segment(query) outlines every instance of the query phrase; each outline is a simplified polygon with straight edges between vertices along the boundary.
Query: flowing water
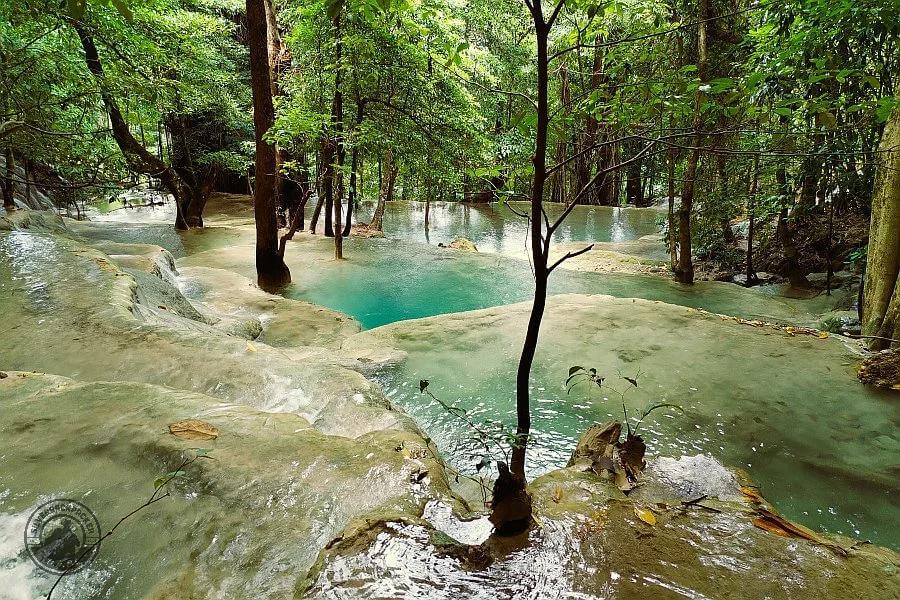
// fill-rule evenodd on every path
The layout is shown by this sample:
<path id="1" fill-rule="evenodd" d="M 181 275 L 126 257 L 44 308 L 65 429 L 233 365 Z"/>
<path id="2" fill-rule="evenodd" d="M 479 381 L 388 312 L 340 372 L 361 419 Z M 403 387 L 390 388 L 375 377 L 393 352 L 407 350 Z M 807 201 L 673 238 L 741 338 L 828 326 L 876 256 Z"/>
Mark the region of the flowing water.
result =
<path id="1" fill-rule="evenodd" d="M 551 299 L 532 373 L 532 425 L 535 436 L 528 450 L 531 477 L 565 465 L 577 439 L 591 423 L 623 418 L 621 391 L 633 425 L 640 412 L 655 403 L 672 403 L 684 410 L 656 410 L 640 426 L 651 456 L 685 456 L 706 453 L 729 465 L 745 469 L 783 513 L 811 527 L 863 538 L 894 547 L 900 546 L 897 470 L 899 408 L 891 394 L 874 392 L 855 381 L 854 358 L 837 339 L 804 335 L 792 336 L 778 329 L 753 327 L 669 305 L 602 297 L 562 296 Z M 521 305 L 395 324 L 360 334 L 364 346 L 370 338 L 406 352 L 406 359 L 379 376 L 389 397 L 421 422 L 452 462 L 473 473 L 482 456 L 471 429 L 419 390 L 419 380 L 429 380 L 429 389 L 442 401 L 464 409 L 471 419 L 515 425 L 514 378 L 529 306 Z M 571 365 L 595 368 L 605 379 L 601 388 L 583 382 L 568 392 L 565 383 Z M 637 388 L 623 377 L 637 378 Z"/>
<path id="2" fill-rule="evenodd" d="M 530 457 L 533 475 L 564 464 L 577 436 L 592 422 L 620 416 L 619 403 L 610 392 L 567 394 L 563 385 L 569 365 L 597 366 L 608 379 L 644 372 L 640 388 L 629 396 L 630 415 L 648 402 L 667 401 L 682 405 L 685 415 L 655 412 L 642 427 L 651 453 L 670 455 L 708 453 L 728 464 L 745 468 L 786 514 L 806 524 L 900 547 L 897 474 L 900 445 L 896 433 L 900 417 L 894 399 L 858 385 L 853 372 L 857 359 L 837 342 L 740 325 L 666 306 L 618 300 L 562 315 L 545 327 L 533 376 L 536 440 Z M 295 279 L 284 295 L 313 302 L 352 315 L 366 328 L 397 324 L 372 334 L 407 352 L 406 362 L 380 375 L 390 397 L 412 414 L 455 462 L 470 466 L 465 430 L 417 391 L 420 378 L 432 380 L 435 392 L 482 418 L 512 422 L 514 372 L 523 328 L 521 310 L 503 309 L 488 318 L 460 316 L 461 327 L 446 329 L 454 317 L 442 317 L 427 325 L 406 320 L 510 304 L 530 299 L 533 285 L 527 262 L 501 254 L 521 254 L 525 224 L 502 208 L 433 205 L 430 245 L 410 243 L 425 240 L 420 204 L 391 203 L 384 221 L 387 239 L 345 240 L 346 261 L 332 261 L 330 240 L 301 234 L 288 249 L 288 262 Z M 635 297 L 736 316 L 807 325 L 845 296 L 799 300 L 785 297 L 777 286 L 749 290 L 727 283 L 705 282 L 683 287 L 663 277 L 559 270 L 551 278 L 551 293 L 607 294 L 624 299 Z M 171 248 L 185 264 L 229 269 L 253 277 L 251 235 L 245 230 L 212 228 L 179 236 Z M 591 208 L 573 213 L 565 242 L 582 238 L 626 242 L 655 228 L 655 212 Z M 109 224 L 101 236 L 131 240 L 149 233 L 150 244 L 164 236 L 147 224 L 143 233 L 133 227 Z M 467 253 L 434 247 L 464 236 L 491 253 Z"/>

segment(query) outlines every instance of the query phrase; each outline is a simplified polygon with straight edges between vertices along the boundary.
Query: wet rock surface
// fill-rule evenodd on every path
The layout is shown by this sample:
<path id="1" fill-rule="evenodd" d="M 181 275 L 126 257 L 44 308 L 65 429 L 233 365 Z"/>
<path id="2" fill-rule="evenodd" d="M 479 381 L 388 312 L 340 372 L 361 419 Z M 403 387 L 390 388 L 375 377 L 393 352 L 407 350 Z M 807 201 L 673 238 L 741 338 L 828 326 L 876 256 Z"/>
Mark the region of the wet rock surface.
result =
<path id="1" fill-rule="evenodd" d="M 185 476 L 170 484 L 170 496 L 126 521 L 103 545 L 97 560 L 86 570 L 65 579 L 55 598 L 210 598 L 291 597 L 324 546 L 355 518 L 377 515 L 390 519 L 417 518 L 426 499 L 446 489 L 440 465 L 428 457 L 422 437 L 411 431 L 374 431 L 354 439 L 323 434 L 298 415 L 266 413 L 204 395 L 147 384 L 115 382 L 80 382 L 56 376 L 11 371 L 0 382 L 0 429 L 5 467 L 0 474 L 0 530 L 13 529 L 42 501 L 60 495 L 81 501 L 94 510 L 104 531 L 152 496 L 155 478 L 176 468 L 193 447 L 208 448 L 210 457 L 187 466 Z M 35 568 L 18 548 L 23 530 L 15 530 L 15 541 L 1 539 L 0 581 L 21 598 L 44 595 L 54 579 Z M 215 440 L 184 441 L 168 433 L 167 425 L 186 418 L 201 419 L 219 429 Z M 430 476 L 420 479 L 414 475 L 424 470 Z"/>
<path id="2" fill-rule="evenodd" d="M 812 527 L 897 544 L 896 530 L 890 524 L 900 519 L 900 510 L 892 500 L 898 493 L 894 454 L 871 446 L 874 438 L 900 450 L 894 430 L 900 408 L 854 380 L 860 357 L 856 343 L 833 335 L 823 338 L 800 331 L 767 327 L 664 303 L 596 295 L 556 295 L 549 299 L 532 376 L 534 441 L 528 446 L 531 477 L 566 465 L 581 434 L 593 423 L 622 418 L 622 403 L 609 387 L 620 389 L 617 376 L 642 374 L 626 403 L 632 419 L 650 404 L 664 402 L 680 406 L 685 413 L 654 413 L 641 428 L 649 457 L 708 454 L 731 466 L 747 469 L 769 498 L 790 517 Z M 514 405 L 507 391 L 515 378 L 515 366 L 530 305 L 526 303 L 402 322 L 360 333 L 344 342 L 346 352 L 364 353 L 387 345 L 407 355 L 401 363 L 388 367 L 379 375 L 391 399 L 413 415 L 435 440 L 451 463 L 472 467 L 467 432 L 439 406 L 422 398 L 415 383 L 428 378 L 433 393 L 481 418 L 515 420 Z M 572 365 L 596 368 L 605 386 L 593 391 L 582 385 L 568 394 L 563 384 Z"/>
<path id="3" fill-rule="evenodd" d="M 353 320 L 327 309 L 258 292 L 229 252 L 219 261 L 185 260 L 173 265 L 172 255 L 119 227 L 109 236 L 91 225 L 68 232 L 58 218 L 35 212 L 0 219 L 0 301 L 6 325 L 0 347 L 0 529 L 0 589 L 18 599 L 42 595 L 52 581 L 37 572 L 21 551 L 21 532 L 30 511 L 43 500 L 64 495 L 89 503 L 105 528 L 148 499 L 155 478 L 178 465 L 182 454 L 197 446 L 211 449 L 210 459 L 192 463 L 166 499 L 128 521 L 104 546 L 95 564 L 63 583 L 59 598 L 386 597 L 656 596 L 739 597 L 748 589 L 762 589 L 760 597 L 810 598 L 814 589 L 825 595 L 889 598 L 897 583 L 897 555 L 868 546 L 850 548 L 846 557 L 806 540 L 782 538 L 753 526 L 743 500 L 717 498 L 707 504 L 720 512 L 682 506 L 683 495 L 711 488 L 684 487 L 683 474 L 712 469 L 707 463 L 659 464 L 659 477 L 625 496 L 616 487 L 575 469 L 551 471 L 531 484 L 538 524 L 524 537 L 501 542 L 489 538 L 485 519 L 461 519 L 438 456 L 411 418 L 393 408 L 380 389 L 360 373 L 427 358 L 436 346 L 446 352 L 446 367 L 457 370 L 458 353 L 495 353 L 496 343 L 517 347 L 505 314 L 485 311 L 473 331 L 472 314 L 448 317 L 461 328 L 450 338 L 429 339 L 446 326 L 427 319 L 387 340 L 380 332 L 362 332 Z M 551 319 L 557 331 L 565 321 L 590 343 L 597 341 L 585 324 L 602 320 L 603 302 L 579 299 Z M 246 235 L 224 226 L 178 237 L 181 251 L 219 249 Z M 198 418 L 219 430 L 214 441 L 184 441 L 168 433 L 169 424 Z M 694 330 L 722 336 L 712 315 L 679 318 Z M 236 223 L 241 218 L 224 209 L 210 223 Z M 653 511 L 655 526 L 638 517 L 636 508 Z M 689 311 L 646 302 L 657 311 Z M 635 355 L 623 346 L 618 354 L 633 362 Z M 486 345 L 468 334 L 492 336 Z"/>
<path id="4" fill-rule="evenodd" d="M 447 525 L 395 522 L 324 552 L 320 570 L 308 592 L 317 597 L 352 598 L 364 595 L 383 597 L 473 598 L 522 597 L 611 598 L 839 598 L 843 597 L 896 598 L 900 577 L 898 556 L 892 552 L 842 539 L 847 554 L 807 540 L 781 537 L 753 526 L 754 505 L 743 498 L 733 479 L 724 499 L 710 497 L 701 504 L 685 505 L 680 496 L 667 492 L 673 480 L 678 488 L 703 486 L 702 482 L 682 479 L 687 474 L 703 476 L 691 468 L 662 485 L 648 485 L 627 496 L 595 475 L 570 468 L 552 472 L 531 483 L 536 522 L 527 534 L 508 540 L 491 539 L 467 546 L 459 542 L 448 552 Z"/>

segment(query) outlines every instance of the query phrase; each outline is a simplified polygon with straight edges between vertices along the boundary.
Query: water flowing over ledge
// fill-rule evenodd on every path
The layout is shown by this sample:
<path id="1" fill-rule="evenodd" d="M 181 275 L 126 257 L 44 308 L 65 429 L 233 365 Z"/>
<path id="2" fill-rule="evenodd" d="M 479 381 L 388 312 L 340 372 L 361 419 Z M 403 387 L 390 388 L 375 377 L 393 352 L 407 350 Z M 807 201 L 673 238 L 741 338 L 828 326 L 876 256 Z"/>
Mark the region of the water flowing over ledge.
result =
<path id="1" fill-rule="evenodd" d="M 822 591 L 885 598 L 897 580 L 897 556 L 865 545 L 845 559 L 809 542 L 782 538 L 753 528 L 743 502 L 727 497 L 710 505 L 720 511 L 679 516 L 658 505 L 678 502 L 678 494 L 648 485 L 644 496 L 627 497 L 590 475 L 567 470 L 550 472 L 533 483 L 539 526 L 524 547 L 461 546 L 452 536 L 473 544 L 480 540 L 456 521 L 467 513 L 418 427 L 360 373 L 416 357 L 396 344 L 371 345 L 371 340 L 390 331 L 361 332 L 351 319 L 321 307 L 260 293 L 240 273 L 186 260 L 174 267 L 170 256 L 156 247 L 95 240 L 95 248 L 71 236 L 54 220 L 37 212 L 0 226 L 0 303 L 11 326 L 0 343 L 2 439 L 6 467 L 0 473 L 0 543 L 4 589 L 27 599 L 46 590 L 49 581 L 33 569 L 16 544 L 23 519 L 40 500 L 64 494 L 89 501 L 105 526 L 144 500 L 155 476 L 172 467 L 182 449 L 198 445 L 169 436 L 166 425 L 184 418 L 202 418 L 222 432 L 210 445 L 215 460 L 201 463 L 176 490 L 176 496 L 105 543 L 101 557 L 86 571 L 65 581 L 60 598 L 104 593 L 113 598 L 292 596 L 368 597 L 375 593 L 471 596 L 541 590 L 602 597 L 655 591 L 714 597 L 717 589 L 739 590 L 761 585 L 762 566 L 778 565 L 792 597 L 821 597 Z M 656 506 L 660 520 L 652 529 L 634 516 L 635 506 Z M 700 315 L 701 328 L 719 328 L 740 327 Z M 422 339 L 421 350 L 431 351 L 448 340 Z M 610 300 L 586 298 L 583 310 L 594 310 Z M 302 324 L 302 344 L 292 344 L 296 324 Z M 451 357 L 470 342 L 459 338 Z M 662 312 L 688 310 L 654 304 Z M 463 322 L 473 314 L 445 317 Z"/>

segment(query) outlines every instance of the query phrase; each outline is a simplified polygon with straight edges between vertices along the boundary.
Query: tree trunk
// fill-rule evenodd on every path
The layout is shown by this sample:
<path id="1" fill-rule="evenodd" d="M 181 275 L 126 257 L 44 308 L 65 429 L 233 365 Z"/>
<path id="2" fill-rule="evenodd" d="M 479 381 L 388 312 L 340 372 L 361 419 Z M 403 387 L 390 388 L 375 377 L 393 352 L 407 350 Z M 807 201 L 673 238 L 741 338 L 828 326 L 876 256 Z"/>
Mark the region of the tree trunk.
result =
<path id="1" fill-rule="evenodd" d="M 692 241 L 691 220 L 698 165 L 700 160 L 700 148 L 704 138 L 702 131 L 703 118 L 702 111 L 704 95 L 699 85 L 695 95 L 693 125 L 693 147 L 686 167 L 680 207 L 678 212 L 679 222 L 679 259 L 676 271 L 676 279 L 681 283 L 692 284 L 694 280 L 694 269 L 692 259 Z M 709 13 L 709 0 L 698 0 L 698 28 L 697 57 L 698 77 L 702 85 L 707 79 L 707 20 Z"/>
<path id="2" fill-rule="evenodd" d="M 383 217 L 386 207 L 387 202 L 392 201 L 394 192 L 394 187 L 398 172 L 398 168 L 393 157 L 393 150 L 389 147 L 385 152 L 383 162 L 383 168 L 387 175 L 383 177 L 382 186 L 379 192 L 379 196 L 378 203 L 371 222 L 368 228 L 383 231 Z"/>
<path id="3" fill-rule="evenodd" d="M 278 27 L 277 14 L 272 0 L 265 0 L 265 4 L 267 28 L 267 42 L 270 82 L 273 98 L 283 95 L 281 84 L 281 75 L 284 68 L 282 57 L 284 53 L 284 48 Z M 296 201 L 296 197 L 289 194 L 294 191 L 283 171 L 283 165 L 290 160 L 289 151 L 276 144 L 275 192 L 276 204 L 286 215 L 290 213 L 291 202 Z M 290 224 L 290 219 L 284 219 Z"/>
<path id="4" fill-rule="evenodd" d="M 315 235 L 318 221 L 320 217 L 322 210 L 324 202 L 324 198 L 322 194 L 319 194 L 310 221 L 310 225 L 309 232 Z"/>
<path id="5" fill-rule="evenodd" d="M 322 187 L 324 198 L 324 209 L 325 213 L 324 234 L 327 237 L 334 237 L 333 221 L 334 199 L 333 195 L 334 191 L 334 167 L 335 153 L 333 141 L 330 136 L 326 133 L 323 140 L 323 182 Z"/>
<path id="6" fill-rule="evenodd" d="M 108 112 L 113 135 L 129 166 L 133 171 L 158 179 L 173 197 L 176 204 L 176 228 L 186 230 L 189 226 L 185 219 L 184 212 L 191 198 L 187 185 L 174 169 L 167 165 L 141 145 L 133 136 L 113 97 L 103 87 L 104 73 L 97 48 L 92 37 L 76 22 L 73 26 L 78 35 L 85 53 L 85 59 L 88 69 L 96 80 L 101 84 L 101 98 Z"/>
<path id="7" fill-rule="evenodd" d="M 591 167 L 594 162 L 595 151 L 591 148 L 596 144 L 599 127 L 599 123 L 594 115 L 590 114 L 587 118 L 581 146 L 578 150 L 582 153 L 575 161 L 576 193 L 589 185 L 591 178 Z M 598 36 L 595 41 L 596 45 L 594 51 L 592 70 L 590 80 L 590 88 L 592 92 L 600 88 L 604 78 L 602 73 L 603 65 L 603 52 L 602 39 Z M 597 204 L 597 194 L 590 190 L 583 195 L 582 204 Z"/>
<path id="8" fill-rule="evenodd" d="M 335 87 L 332 112 L 332 120 L 335 131 L 335 143 L 337 147 L 337 158 L 335 195 L 334 200 L 334 225 L 335 259 L 343 259 L 342 197 L 343 193 L 343 168 L 346 152 L 344 144 L 343 125 L 342 69 L 342 44 L 341 21 L 341 8 L 339 8 L 333 19 L 333 25 L 335 32 L 335 50 L 336 66 Z"/>
<path id="9" fill-rule="evenodd" d="M 900 108 L 895 108 L 883 132 L 879 150 L 872 207 L 870 231 L 862 308 L 862 335 L 878 336 L 869 343 L 871 349 L 875 350 L 897 345 L 900 338 L 900 161 Z"/>
<path id="10" fill-rule="evenodd" d="M 5 150 L 5 174 L 0 183 L 2 183 L 3 201 L 4 208 L 7 210 L 15 209 L 14 195 L 15 191 L 14 175 L 15 167 L 14 156 L 11 148 L 7 147 Z"/>
<path id="11" fill-rule="evenodd" d="M 752 177 L 750 189 L 748 206 L 749 220 L 746 262 L 746 287 L 750 287 L 758 283 L 758 278 L 753 263 L 753 247 L 755 231 L 755 221 L 756 199 L 758 191 L 759 173 L 759 154 L 755 154 L 754 157 Z"/>
<path id="12" fill-rule="evenodd" d="M 251 83 L 254 111 L 255 143 L 256 147 L 254 205 L 257 238 L 256 243 L 256 266 L 260 288 L 269 290 L 276 289 L 290 282 L 290 273 L 278 250 L 277 206 L 275 196 L 275 171 L 276 165 L 275 148 L 264 139 L 264 135 L 274 122 L 274 113 L 268 53 L 265 0 L 246 0 L 247 26 L 250 58 Z"/>
<path id="13" fill-rule="evenodd" d="M 668 247 L 670 258 L 670 267 L 673 272 L 676 270 L 677 260 L 677 242 L 678 232 L 675 220 L 675 171 L 677 151 L 672 147 L 667 154 L 668 158 L 668 213 L 667 217 L 668 221 Z"/>
<path id="14" fill-rule="evenodd" d="M 351 169 L 349 185 L 347 214 L 343 232 L 344 237 L 348 237 L 351 231 L 352 223 L 353 210 L 358 201 L 358 192 L 359 176 L 358 172 L 359 166 L 359 143 L 355 142 L 351 154 Z M 356 116 L 353 131 L 358 132 L 364 118 L 364 112 L 365 104 L 361 98 L 357 94 L 356 101 Z"/>
<path id="15" fill-rule="evenodd" d="M 787 276 L 791 286 L 801 288 L 809 288 L 809 283 L 799 265 L 797 249 L 793 241 L 793 237 L 790 229 L 787 200 L 792 195 L 787 179 L 786 167 L 780 163 L 776 171 L 776 181 L 779 187 L 783 201 L 782 207 L 779 213 L 776 229 L 776 238 L 782 247 L 784 259 L 783 274 Z"/>
<path id="16" fill-rule="evenodd" d="M 190 199 L 185 212 L 185 219 L 188 226 L 202 228 L 204 225 L 202 215 L 206 204 L 217 183 L 221 170 L 217 165 L 210 165 L 203 168 L 203 174 L 199 182 L 195 185 L 189 188 Z"/>
<path id="17" fill-rule="evenodd" d="M 643 189 L 641 173 L 641 161 L 635 161 L 629 165 L 626 171 L 626 195 L 628 202 L 636 206 L 641 206 L 643 203 Z"/>

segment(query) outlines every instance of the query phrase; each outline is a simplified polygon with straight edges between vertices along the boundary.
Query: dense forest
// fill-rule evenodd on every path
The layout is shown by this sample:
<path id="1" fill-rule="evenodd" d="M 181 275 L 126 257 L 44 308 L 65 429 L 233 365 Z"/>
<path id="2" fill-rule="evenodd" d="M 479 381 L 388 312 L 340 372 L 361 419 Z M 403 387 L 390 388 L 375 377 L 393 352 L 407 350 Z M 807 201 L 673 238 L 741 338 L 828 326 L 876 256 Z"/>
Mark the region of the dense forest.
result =
<path id="1" fill-rule="evenodd" d="M 532 15 L 520 2 L 379 1 L 297 3 L 265 1 L 265 23 L 258 23 L 237 2 L 174 2 L 8 3 L 2 25 L 2 144 L 6 158 L 5 203 L 11 203 L 13 186 L 54 188 L 74 208 L 143 175 L 155 179 L 178 201 L 177 227 L 201 227 L 205 199 L 212 190 L 249 191 L 255 183 L 250 78 L 254 35 L 265 33 L 274 120 L 264 116 L 265 142 L 276 147 L 274 193 L 281 226 L 314 226 L 321 217 L 330 236 L 338 218 L 347 236 L 358 199 L 377 199 L 380 206 L 370 226 L 380 228 L 383 204 L 393 199 L 483 201 L 530 198 L 536 142 L 546 144 L 546 202 L 621 206 L 668 202 L 667 229 L 673 274 L 683 283 L 724 268 L 754 281 L 757 270 L 778 273 L 800 286 L 808 273 L 839 269 L 845 260 L 863 260 L 875 190 L 890 195 L 894 178 L 876 182 L 879 160 L 896 141 L 884 132 L 897 101 L 898 7 L 890 1 L 753 3 L 567 2 L 545 8 L 547 50 L 542 56 Z M 736 244 L 732 221 L 750 222 L 750 243 Z M 546 123 L 540 123 L 541 86 L 546 86 Z M 26 177 L 15 177 L 14 164 L 25 167 Z"/>
<path id="2" fill-rule="evenodd" d="M 848 432 L 872 424 L 874 466 L 854 462 L 869 446 L 848 452 L 841 490 L 865 488 L 874 509 L 842 496 L 852 531 L 860 522 L 880 543 L 895 544 L 896 526 L 871 525 L 896 513 L 884 499 L 896 491 L 896 410 L 843 368 L 863 361 L 862 382 L 900 390 L 900 4 L 896 0 L 0 0 L 0 189 L 8 225 L 1 232 L 48 228 L 46 249 L 28 245 L 31 258 L 63 274 L 80 272 L 58 247 L 75 256 L 101 252 L 133 279 L 131 314 L 191 339 L 160 348 L 159 374 L 121 375 L 139 360 L 125 342 L 109 353 L 111 379 L 163 386 L 144 393 L 169 403 L 169 387 L 271 411 L 294 413 L 333 437 L 357 440 L 391 428 L 358 406 L 388 406 L 413 388 L 433 419 L 417 471 L 402 476 L 416 484 L 438 478 L 453 495 L 467 482 L 475 487 L 496 534 L 518 535 L 563 510 L 569 488 L 558 482 L 533 484 L 566 465 L 547 438 L 545 405 L 560 388 L 567 403 L 575 384 L 585 384 L 623 416 L 601 428 L 592 418 L 567 467 L 588 456 L 624 495 L 641 487 L 646 453 L 666 451 L 636 433 L 644 419 L 665 412 L 723 436 L 726 421 L 712 396 L 757 400 L 768 379 L 786 407 L 797 396 L 858 394 L 860 415 L 842 425 L 818 425 L 818 416 L 783 417 L 809 428 L 810 439 L 774 443 L 819 489 Z M 429 236 L 485 218 L 498 228 L 498 247 L 515 232 L 516 261 L 465 257 L 443 271 L 431 271 L 445 256 Z M 32 284 L 36 275 L 17 271 L 21 239 L 0 237 L 0 253 L 9 252 L 9 287 L 0 286 L 0 302 L 23 307 L 59 282 Z M 733 326 L 804 338 L 783 352 L 772 342 L 696 325 L 699 358 L 677 385 L 658 374 L 669 369 L 682 378 L 694 321 L 713 315 Z M 756 529 L 826 547 L 845 547 L 775 515 L 752 485 L 738 489 L 754 507 Z M 587 232 L 593 219 L 644 219 L 649 236 L 563 233 L 575 219 Z M 748 433 L 742 451 L 758 449 L 778 417 L 743 404 L 735 418 Z M 112 212 L 172 207 L 165 229 L 118 228 Z M 34 358 L 10 341 L 0 367 L 55 372 L 53 354 Z M 318 567 L 338 579 L 334 553 L 352 554 L 338 539 L 312 542 Z M 652 528 L 668 509 L 651 493 L 628 510 L 640 522 Z M 107 382 L 106 368 L 62 361 L 58 375 Z M 500 559 L 492 546 L 490 559 L 471 549 L 440 548 L 469 569 Z M 166 466 L 171 470 L 143 510 L 209 450 Z M 732 387 L 710 395 L 706 410 L 689 398 L 709 368 L 711 382 Z M 471 313 L 475 326 L 425 325 L 408 319 Z M 79 240 L 21 214 L 50 210 Z M 423 229 L 428 249 L 390 230 L 402 212 L 405 227 Z M 488 374 L 441 389 L 437 373 L 456 383 L 470 369 L 503 363 Z M 62 292 L 79 315 L 72 328 L 89 321 L 91 301 Z M 693 510 L 714 493 L 703 489 L 680 500 L 679 511 Z M 292 590 L 327 595 L 321 572 Z M 592 355 L 600 347 L 618 362 L 592 367 L 577 353 Z M 670 361 L 654 370 L 640 361 L 664 349 Z M 398 452 L 407 462 L 418 457 L 394 439 L 384 465 Z M 149 284 L 135 256 L 156 256 Z M 461 427 L 464 442 L 441 443 L 446 427 Z M 612 305 L 557 294 L 610 294 Z M 360 511 L 374 531 L 393 519 Z M 641 409 L 626 406 L 626 395 L 650 393 Z M 352 451 L 332 439 L 324 457 Z M 464 236 L 448 248 L 479 250 Z M 242 253 L 252 254 L 252 294 Z M 389 389 L 386 400 L 360 374 Z M 711 504 L 705 519 L 733 509 Z M 836 346 L 806 355 L 813 341 Z M 463 459 L 445 464 L 433 448 Z M 640 340 L 627 333 L 656 323 Z M 736 380 L 746 361 L 759 369 Z M 141 343 L 162 344 L 157 330 Z M 195 380 L 173 366 L 192 365 Z M 660 391 L 645 391 L 646 376 Z"/>

